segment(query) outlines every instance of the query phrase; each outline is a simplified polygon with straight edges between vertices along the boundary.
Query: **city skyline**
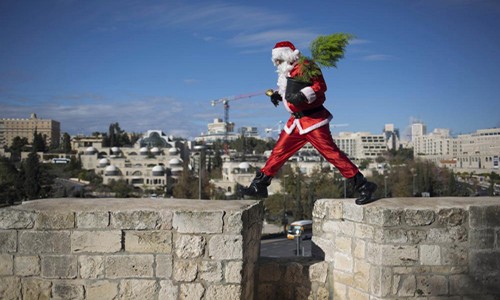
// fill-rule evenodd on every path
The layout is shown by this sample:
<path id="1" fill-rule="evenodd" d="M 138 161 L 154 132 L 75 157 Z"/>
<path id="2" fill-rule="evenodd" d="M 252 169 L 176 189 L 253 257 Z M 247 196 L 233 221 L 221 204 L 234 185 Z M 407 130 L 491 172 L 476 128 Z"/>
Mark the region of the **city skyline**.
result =
<path id="1" fill-rule="evenodd" d="M 229 120 L 239 126 L 256 126 L 263 135 L 264 130 L 289 117 L 282 105 L 275 109 L 263 92 L 276 86 L 276 74 L 270 58 L 271 47 L 279 40 L 291 40 L 304 54 L 308 55 L 308 45 L 316 36 L 338 32 L 348 32 L 356 35 L 337 69 L 325 69 L 324 73 L 328 88 L 326 106 L 334 116 L 332 124 L 350 124 L 345 127 L 332 129 L 338 131 L 381 133 L 385 123 L 393 123 L 403 136 L 412 119 L 420 119 L 430 128 L 449 128 L 453 135 L 473 132 L 478 129 L 500 127 L 500 87 L 497 83 L 500 78 L 499 36 L 495 31 L 499 26 L 500 4 L 490 0 L 480 1 L 466 0 L 406 1 L 385 0 L 375 3 L 365 0 L 355 2 L 337 1 L 330 3 L 289 1 L 286 7 L 262 1 L 247 2 L 155 1 L 145 4 L 139 1 L 87 1 L 55 0 L 46 2 L 30 1 L 3 1 L 0 5 L 0 38 L 4 43 L 0 52 L 0 118 L 28 118 L 33 111 L 41 118 L 60 121 L 62 132 L 90 134 L 95 131 L 106 132 L 110 123 L 118 122 L 127 132 L 144 132 L 150 129 L 159 129 L 170 135 L 192 138 L 207 130 L 207 124 L 224 116 L 223 105 L 210 106 L 211 100 L 258 92 L 263 95 L 230 102 Z"/>

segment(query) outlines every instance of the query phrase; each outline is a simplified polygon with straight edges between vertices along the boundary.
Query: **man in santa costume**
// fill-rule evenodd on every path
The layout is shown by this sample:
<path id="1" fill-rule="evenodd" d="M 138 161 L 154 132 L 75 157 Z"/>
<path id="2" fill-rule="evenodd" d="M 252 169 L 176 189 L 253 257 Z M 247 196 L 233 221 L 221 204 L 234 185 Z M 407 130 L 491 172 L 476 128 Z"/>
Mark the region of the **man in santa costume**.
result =
<path id="1" fill-rule="evenodd" d="M 337 146 L 334 142 L 328 125 L 333 116 L 323 105 L 327 87 L 321 72 L 311 80 L 311 84 L 294 91 L 287 90 L 287 84 L 290 85 L 288 78 L 294 78 L 301 75 L 301 66 L 298 61 L 301 54 L 290 41 L 277 42 L 272 51 L 272 62 L 277 67 L 278 79 L 277 83 L 278 89 L 270 96 L 272 104 L 276 106 L 282 101 L 285 108 L 291 115 L 279 137 L 278 141 L 265 165 L 257 174 L 249 186 L 241 189 L 241 194 L 253 197 L 264 198 L 268 196 L 267 188 L 270 184 L 272 179 L 287 160 L 308 142 L 319 151 L 322 156 L 336 167 L 343 176 L 348 179 L 359 195 L 355 203 L 360 205 L 370 203 L 373 195 L 378 185 L 368 181 L 359 170 Z M 313 63 L 306 60 L 302 63 Z"/>

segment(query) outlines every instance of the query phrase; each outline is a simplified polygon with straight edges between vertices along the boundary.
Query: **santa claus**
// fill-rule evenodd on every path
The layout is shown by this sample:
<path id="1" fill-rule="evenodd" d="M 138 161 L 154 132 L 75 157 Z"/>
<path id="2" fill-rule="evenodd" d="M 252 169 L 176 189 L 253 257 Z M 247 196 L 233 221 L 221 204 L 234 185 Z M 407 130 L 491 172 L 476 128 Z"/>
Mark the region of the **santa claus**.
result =
<path id="1" fill-rule="evenodd" d="M 255 177 L 249 186 L 241 189 L 240 193 L 251 197 L 266 198 L 268 194 L 267 188 L 270 184 L 272 179 L 287 160 L 308 142 L 328 161 L 334 165 L 344 177 L 348 179 L 359 195 L 355 202 L 360 205 L 369 203 L 373 200 L 372 195 L 377 188 L 376 184 L 368 181 L 359 170 L 337 146 L 334 142 L 328 125 L 333 116 L 323 105 L 326 99 L 325 94 L 327 86 L 319 68 L 311 61 L 301 59 L 300 51 L 289 41 L 277 42 L 272 51 L 272 60 L 277 69 L 278 77 L 277 85 L 279 89 L 270 95 L 271 101 L 277 107 L 281 101 L 286 110 L 290 113 L 290 117 L 280 135 L 278 141 L 264 167 L 258 171 Z M 317 69 L 316 75 L 311 78 L 309 82 L 297 81 L 308 66 Z"/>

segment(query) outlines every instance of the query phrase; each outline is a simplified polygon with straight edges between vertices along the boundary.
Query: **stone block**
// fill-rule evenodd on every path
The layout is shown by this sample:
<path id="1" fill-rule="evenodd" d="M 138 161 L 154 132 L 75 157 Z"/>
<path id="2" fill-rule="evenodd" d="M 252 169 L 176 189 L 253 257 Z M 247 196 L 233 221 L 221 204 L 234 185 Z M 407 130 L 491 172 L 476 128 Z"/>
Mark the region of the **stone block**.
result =
<path id="1" fill-rule="evenodd" d="M 335 251 L 344 253 L 351 254 L 352 250 L 352 244 L 353 246 L 352 238 L 348 237 L 340 236 L 336 236 L 335 239 Z"/>
<path id="2" fill-rule="evenodd" d="M 232 299 L 241 299 L 241 286 L 239 285 L 210 285 L 206 290 L 204 299 L 209 300 Z"/>
<path id="3" fill-rule="evenodd" d="M 83 300 L 85 296 L 84 295 L 84 287 L 82 282 L 78 281 L 54 281 L 52 288 L 52 293 L 53 299 L 64 300 L 68 299 Z"/>
<path id="4" fill-rule="evenodd" d="M 171 278 L 172 274 L 173 262 L 173 260 L 171 255 L 163 254 L 157 254 L 156 257 L 156 277 L 163 278 Z"/>
<path id="5" fill-rule="evenodd" d="M 456 266 L 460 266 L 467 265 L 468 259 L 468 243 L 459 243 L 457 244 L 450 244 L 445 247 L 441 247 L 441 261 L 442 265 L 449 266 L 451 265 Z"/>
<path id="6" fill-rule="evenodd" d="M 408 232 L 406 229 L 394 228 L 386 228 L 383 227 L 375 229 L 374 237 L 374 241 L 379 243 L 388 244 L 404 244 L 408 243 Z"/>
<path id="7" fill-rule="evenodd" d="M 28 299 L 47 300 L 51 299 L 52 291 L 52 282 L 49 280 L 45 280 L 37 278 L 22 278 L 22 291 L 23 299 Z"/>
<path id="8" fill-rule="evenodd" d="M 456 275 L 451 275 L 449 278 L 449 291 L 451 295 L 468 295 L 472 298 L 469 299 L 480 299 L 479 296 L 472 297 L 471 295 L 480 295 L 483 291 L 483 284 L 478 280 L 477 280 L 472 276 L 464 274 L 458 274 Z"/>
<path id="9" fill-rule="evenodd" d="M 69 231 L 23 231 L 19 233 L 19 247 L 18 252 L 22 254 L 32 253 L 34 254 L 55 253 L 62 254 L 71 253 L 71 244 L 70 235 Z"/>
<path id="10" fill-rule="evenodd" d="M 15 274 L 19 276 L 33 276 L 40 275 L 40 258 L 37 256 L 15 256 L 14 259 L 14 264 Z"/>
<path id="11" fill-rule="evenodd" d="M 97 211 L 92 212 L 76 212 L 76 227 L 82 229 L 99 229 L 108 228 L 110 220 L 110 216 L 109 212 Z"/>
<path id="12" fill-rule="evenodd" d="M 494 206 L 471 206 L 469 212 L 469 226 L 472 228 L 489 228 L 500 227 L 500 205 Z"/>
<path id="13" fill-rule="evenodd" d="M 468 214 L 467 213 L 464 209 L 458 208 L 443 208 L 438 211 L 437 216 L 437 220 L 439 225 L 442 226 L 459 226 L 466 223 L 467 218 Z"/>
<path id="14" fill-rule="evenodd" d="M 93 255 L 93 256 L 84 255 L 80 255 L 78 258 L 79 271 L 81 279 L 100 279 L 105 277 L 105 260 L 104 256 Z"/>
<path id="15" fill-rule="evenodd" d="M 366 257 L 366 242 L 362 240 L 356 239 L 354 239 L 353 244 L 353 256 L 356 258 L 361 259 L 365 259 Z"/>
<path id="16" fill-rule="evenodd" d="M 105 258 L 105 268 L 106 278 L 142 278 L 153 277 L 153 272 L 154 256 L 145 254 L 143 255 L 110 255 Z"/>
<path id="17" fill-rule="evenodd" d="M 205 238 L 203 236 L 195 235 L 178 235 L 175 239 L 175 252 L 178 257 L 183 259 L 192 258 L 202 257 L 204 254 L 206 242 Z"/>
<path id="18" fill-rule="evenodd" d="M 418 253 L 418 246 L 414 245 L 381 245 L 382 260 L 382 264 L 388 266 L 402 266 L 413 265 L 417 263 L 419 258 Z"/>
<path id="19" fill-rule="evenodd" d="M 242 236 L 238 235 L 216 235 L 212 236 L 208 242 L 208 253 L 210 258 L 220 260 L 243 259 L 243 247 Z"/>
<path id="20" fill-rule="evenodd" d="M 469 232 L 468 241 L 469 239 L 470 247 L 473 249 L 490 249 L 494 248 L 495 244 L 495 231 L 492 227 L 487 229 L 471 229 Z"/>
<path id="21" fill-rule="evenodd" d="M 99 281 L 92 282 L 89 284 L 85 285 L 85 292 L 86 296 L 85 299 L 92 300 L 113 300 L 117 299 L 118 293 L 118 283 L 106 280 L 101 280 Z"/>
<path id="22" fill-rule="evenodd" d="M 173 269 L 173 278 L 175 281 L 184 282 L 192 282 L 196 279 L 198 272 L 198 266 L 196 261 L 192 260 L 174 260 Z"/>
<path id="23" fill-rule="evenodd" d="M 223 278 L 222 267 L 222 263 L 219 261 L 201 261 L 200 265 L 199 266 L 199 278 L 204 281 L 213 283 L 215 282 L 217 283 L 222 282 Z"/>
<path id="24" fill-rule="evenodd" d="M 193 300 L 202 299 L 203 296 L 205 292 L 205 290 L 204 286 L 200 283 L 186 283 L 180 285 L 179 299 L 182 300 Z"/>
<path id="25" fill-rule="evenodd" d="M 120 281 L 119 288 L 119 294 L 118 299 L 127 299 L 142 300 L 157 299 L 158 295 L 159 287 L 158 283 L 154 280 L 142 279 L 125 279 Z"/>
<path id="26" fill-rule="evenodd" d="M 366 293 L 356 290 L 357 289 L 348 288 L 347 293 L 349 299 L 364 300 L 368 300 L 370 299 L 370 295 Z"/>
<path id="27" fill-rule="evenodd" d="M 429 228 L 426 240 L 426 243 L 446 244 L 461 242 L 467 241 L 468 237 L 468 231 L 463 227 L 449 227 L 445 228 Z"/>
<path id="28" fill-rule="evenodd" d="M 393 276 L 392 269 L 388 267 L 380 267 L 372 266 L 370 270 L 370 282 L 371 286 L 370 287 L 371 291 L 374 296 L 385 297 L 391 293 L 392 289 L 392 280 L 391 280 Z"/>
<path id="29" fill-rule="evenodd" d="M 136 230 L 155 229 L 159 229 L 163 223 L 162 215 L 157 211 L 150 211 L 140 210 L 138 211 L 131 211 L 111 212 L 110 227 L 116 229 L 131 229 Z"/>
<path id="30" fill-rule="evenodd" d="M 354 274 L 351 272 L 347 272 L 336 269 L 333 269 L 333 273 L 332 271 L 333 277 L 333 282 L 340 283 L 344 285 L 352 287 L 355 283 L 354 282 Z"/>
<path id="31" fill-rule="evenodd" d="M 426 276 L 416 276 L 417 286 L 417 294 L 421 296 L 443 296 L 448 295 L 448 281 L 446 276 L 436 275 L 430 275 Z"/>
<path id="32" fill-rule="evenodd" d="M 496 251 L 471 251 L 469 261 L 469 265 L 471 273 L 476 274 L 496 274 L 500 269 L 500 251 L 498 250 Z"/>
<path id="33" fill-rule="evenodd" d="M 355 231 L 354 236 L 357 238 L 362 239 L 366 239 L 370 240 L 374 238 L 374 235 L 375 229 L 373 226 L 361 223 L 356 223 L 355 226 Z"/>
<path id="34" fill-rule="evenodd" d="M 242 212 L 229 212 L 231 213 L 227 213 L 224 217 L 225 221 L 224 222 L 224 230 L 223 232 L 227 234 L 242 234 L 243 230 L 243 216 Z"/>
<path id="35" fill-rule="evenodd" d="M 332 233 L 344 235 L 349 236 L 354 236 L 355 228 L 355 223 L 350 221 L 341 221 L 343 220 L 334 221 L 328 220 L 323 223 L 323 225 L 322 230 L 326 233 Z"/>
<path id="36" fill-rule="evenodd" d="M 160 300 L 163 299 L 169 300 L 167 299 L 178 299 L 179 289 L 179 287 L 172 282 L 174 281 L 168 280 L 161 280 L 160 283 L 160 287 L 158 299 Z"/>
<path id="37" fill-rule="evenodd" d="M 88 252 L 91 253 L 95 252 L 110 253 L 118 252 L 121 250 L 122 244 L 121 245 L 122 234 L 120 230 L 104 231 L 97 231 L 94 230 L 90 231 L 74 231 L 71 235 L 71 248 L 73 253 L 84 253 Z"/>
<path id="38" fill-rule="evenodd" d="M 381 207 L 374 206 L 372 207 L 365 207 L 365 223 L 370 224 L 387 227 L 396 226 L 400 225 L 403 213 L 403 209 L 389 209 Z"/>
<path id="39" fill-rule="evenodd" d="M 5 254 L 0 254 L 0 276 L 5 275 L 13 275 L 14 273 L 14 268 L 13 255 Z"/>
<path id="40" fill-rule="evenodd" d="M 414 297 L 417 289 L 416 278 L 415 276 L 410 274 L 411 275 L 394 275 L 393 278 L 393 289 L 392 294 L 396 295 L 400 297 Z"/>
<path id="41" fill-rule="evenodd" d="M 223 229 L 223 219 L 224 211 L 176 211 L 173 216 L 173 228 L 177 230 L 180 233 L 222 233 Z"/>
<path id="42" fill-rule="evenodd" d="M 333 263 L 334 268 L 342 271 L 351 272 L 353 271 L 353 258 L 351 254 L 349 253 L 335 252 L 334 257 L 334 265 Z"/>
<path id="43" fill-rule="evenodd" d="M 328 263 L 323 261 L 324 262 L 320 262 L 312 264 L 309 268 L 309 280 L 312 282 L 326 283 L 326 280 L 328 272 Z"/>
<path id="44" fill-rule="evenodd" d="M 425 226 L 430 225 L 434 222 L 436 218 L 436 214 L 433 210 L 419 209 L 408 209 L 404 211 L 404 220 L 406 224 L 413 227 L 416 226 Z"/>
<path id="45" fill-rule="evenodd" d="M 364 214 L 364 210 L 362 206 L 357 205 L 353 202 L 348 201 L 350 202 L 344 202 L 343 205 L 343 218 L 347 220 L 350 220 L 356 222 L 362 222 L 363 220 Z"/>
<path id="46" fill-rule="evenodd" d="M 354 262 L 353 275 L 354 283 L 353 287 L 354 287 L 361 290 L 365 292 L 368 292 L 370 287 L 370 273 L 371 265 L 367 262 L 363 260 L 359 260 L 355 259 Z"/>
<path id="47" fill-rule="evenodd" d="M 142 231 L 125 231 L 125 251 L 129 252 L 140 253 L 171 253 L 172 247 L 172 232 L 164 230 L 144 230 Z"/>
<path id="48" fill-rule="evenodd" d="M 347 286 L 338 282 L 334 282 L 333 285 L 333 299 L 338 300 L 348 300 L 347 295 Z"/>
<path id="49" fill-rule="evenodd" d="M 35 226 L 36 229 L 71 229 L 75 227 L 75 216 L 74 212 L 68 211 L 39 211 L 36 217 Z"/>
<path id="50" fill-rule="evenodd" d="M 14 230 L 0 230 L 0 253 L 16 252 L 17 248 L 17 232 Z"/>
<path id="51" fill-rule="evenodd" d="M 78 268 L 77 263 L 77 257 L 69 255 L 48 255 L 42 256 L 41 263 L 41 273 L 42 277 L 47 278 L 73 279 L 77 277 L 77 272 Z"/>
<path id="52" fill-rule="evenodd" d="M 7 276 L 3 277 L 1 277 L 0 284 L 0 299 L 22 299 L 21 296 L 21 281 L 19 277 Z"/>
<path id="53" fill-rule="evenodd" d="M 226 263 L 224 277 L 226 282 L 229 283 L 241 283 L 242 281 L 243 262 L 241 261 L 229 261 Z"/>
<path id="54" fill-rule="evenodd" d="M 0 229 L 28 229 L 33 228 L 35 221 L 35 212 L 29 212 L 20 210 L 12 209 L 0 209 Z"/>
<path id="55" fill-rule="evenodd" d="M 419 245 L 420 253 L 419 258 L 421 266 L 422 265 L 441 265 L 441 247 L 437 245 Z"/>

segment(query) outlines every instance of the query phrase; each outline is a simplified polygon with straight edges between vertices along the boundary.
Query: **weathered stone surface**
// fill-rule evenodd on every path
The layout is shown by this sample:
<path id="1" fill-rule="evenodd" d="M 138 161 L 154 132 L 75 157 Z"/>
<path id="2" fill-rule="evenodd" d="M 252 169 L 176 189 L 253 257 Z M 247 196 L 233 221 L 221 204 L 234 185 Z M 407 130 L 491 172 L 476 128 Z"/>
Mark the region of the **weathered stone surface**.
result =
<path id="1" fill-rule="evenodd" d="M 416 284 L 416 279 L 414 275 L 394 275 L 393 278 L 393 291 L 392 293 L 398 296 L 403 297 L 411 297 L 415 296 L 416 290 L 417 289 Z"/>
<path id="2" fill-rule="evenodd" d="M 309 280 L 312 282 L 326 283 L 326 280 L 328 272 L 328 263 L 326 262 L 317 262 L 319 263 L 312 264 L 309 268 Z"/>
<path id="3" fill-rule="evenodd" d="M 75 227 L 75 214 L 70 211 L 63 212 L 59 211 L 55 212 L 48 212 L 42 211 L 37 213 L 36 217 L 35 226 L 36 229 L 70 229 Z"/>
<path id="4" fill-rule="evenodd" d="M 370 207 L 365 207 L 365 222 L 369 224 L 391 227 L 389 226 L 396 226 L 400 225 L 403 213 L 403 209 L 384 209 L 383 207 L 374 206 Z"/>
<path id="5" fill-rule="evenodd" d="M 113 300 L 117 299 L 118 293 L 118 283 L 106 280 L 102 280 L 100 281 L 96 281 L 86 285 L 85 287 L 86 299 L 91 300 Z"/>
<path id="6" fill-rule="evenodd" d="M 354 264 L 353 272 L 354 278 L 354 287 L 363 291 L 368 292 L 370 287 L 370 276 L 371 264 L 363 260 L 359 260 L 355 259 Z"/>
<path id="7" fill-rule="evenodd" d="M 170 231 L 162 230 L 145 230 L 143 231 L 125 231 L 125 251 L 139 253 L 171 253 L 172 247 L 172 234 Z"/>
<path id="8" fill-rule="evenodd" d="M 0 276 L 3 275 L 12 275 L 14 274 L 14 270 L 13 265 L 14 265 L 13 260 L 13 256 L 8 254 L 0 254 Z"/>
<path id="9" fill-rule="evenodd" d="M 79 269 L 80 277 L 84 279 L 99 279 L 105 277 L 105 258 L 102 256 L 94 255 L 90 256 L 84 255 L 79 255 L 78 258 Z"/>
<path id="10" fill-rule="evenodd" d="M 15 256 L 14 259 L 14 264 L 15 274 L 19 276 L 33 276 L 40 275 L 40 260 L 38 256 Z"/>
<path id="11" fill-rule="evenodd" d="M 471 228 L 489 228 L 500 227 L 500 204 L 495 206 L 471 206 L 469 214 L 469 224 Z"/>
<path id="12" fill-rule="evenodd" d="M 157 211 L 152 211 L 141 210 L 137 211 L 125 211 L 111 212 L 111 216 L 110 227 L 116 229 L 132 229 L 136 230 L 153 229 L 159 229 L 163 223 L 162 215 Z"/>
<path id="13" fill-rule="evenodd" d="M 35 213 L 21 210 L 11 209 L 0 209 L 0 229 L 26 229 L 33 228 L 34 225 Z"/>
<path id="14" fill-rule="evenodd" d="M 419 245 L 420 253 L 420 264 L 423 265 L 441 265 L 441 247 L 437 245 Z"/>
<path id="15" fill-rule="evenodd" d="M 274 262 L 270 262 L 265 264 L 261 264 L 259 270 L 259 281 L 262 282 L 268 282 L 279 281 L 281 277 L 281 273 L 279 264 Z"/>
<path id="16" fill-rule="evenodd" d="M 192 260 L 175 260 L 174 262 L 173 275 L 173 279 L 177 281 L 186 282 L 191 282 L 195 280 L 197 276 L 198 272 L 198 266 L 196 261 Z"/>
<path id="17" fill-rule="evenodd" d="M 210 285 L 207 289 L 205 294 L 205 298 L 203 299 L 209 300 L 232 299 L 241 299 L 241 286 L 239 285 Z"/>
<path id="18" fill-rule="evenodd" d="M 487 228 L 489 229 L 470 229 L 468 238 L 470 242 L 470 245 L 472 249 L 490 249 L 494 248 L 495 244 L 495 229 L 491 228 Z"/>
<path id="19" fill-rule="evenodd" d="M 424 226 L 432 224 L 435 220 L 436 216 L 435 217 L 435 212 L 432 210 L 428 210 L 420 209 L 416 210 L 410 209 L 408 209 L 404 211 L 404 219 L 406 224 L 410 226 Z"/>
<path id="20" fill-rule="evenodd" d="M 158 284 L 155 280 L 137 279 L 125 279 L 120 281 L 119 290 L 119 295 L 118 299 L 126 299 L 143 300 L 156 299 L 156 295 L 158 294 L 159 288 Z"/>
<path id="21" fill-rule="evenodd" d="M 345 271 L 352 272 L 353 268 L 353 258 L 350 254 L 350 253 L 339 252 L 335 252 L 334 257 L 334 268 L 340 270 Z"/>
<path id="22" fill-rule="evenodd" d="M 203 261 L 200 263 L 199 270 L 199 278 L 207 282 L 221 282 L 223 278 L 222 269 L 222 263 L 219 261 Z"/>
<path id="23" fill-rule="evenodd" d="M 420 291 L 423 296 L 432 295 L 439 296 L 443 296 L 448 294 L 448 281 L 445 276 L 435 275 L 431 275 L 427 276 L 417 276 L 416 280 L 417 282 L 417 290 Z"/>
<path id="24" fill-rule="evenodd" d="M 71 252 L 71 246 L 70 235 L 69 231 L 23 231 L 19 233 L 19 247 L 18 252 L 23 254 L 28 253 L 38 254 L 49 253 L 54 253 L 63 254 Z"/>
<path id="25" fill-rule="evenodd" d="M 97 231 L 94 230 L 90 231 L 74 231 L 71 235 L 71 246 L 72 252 L 76 253 L 87 252 L 93 252 L 108 253 L 119 252 L 121 249 L 121 242 L 122 234 L 120 230 L 104 231 Z"/>
<path id="26" fill-rule="evenodd" d="M 362 209 L 357 205 L 353 202 L 349 201 L 350 202 L 344 202 L 343 205 L 343 217 L 344 219 L 356 222 L 362 222 L 364 217 L 364 210 Z"/>
<path id="27" fill-rule="evenodd" d="M 224 213 L 221 211 L 178 211 L 174 213 L 173 220 L 173 228 L 175 229 L 180 233 L 222 233 L 223 229 L 223 217 Z"/>
<path id="28" fill-rule="evenodd" d="M 328 220 L 323 223 L 323 231 L 326 233 L 333 233 L 345 235 L 350 236 L 354 236 L 355 228 L 355 223 L 346 221 L 339 220 L 337 221 L 332 221 Z"/>
<path id="29" fill-rule="evenodd" d="M 37 278 L 22 278 L 22 294 L 24 299 L 28 299 L 47 300 L 51 299 L 52 291 L 52 282 L 49 280 L 45 280 Z"/>
<path id="30" fill-rule="evenodd" d="M 159 300 L 164 299 L 168 300 L 169 299 L 177 299 L 179 292 L 179 287 L 176 285 L 170 280 L 161 280 L 160 283 Z"/>
<path id="31" fill-rule="evenodd" d="M 0 230 L 0 253 L 14 252 L 16 251 L 17 243 L 17 232 L 13 230 Z"/>
<path id="32" fill-rule="evenodd" d="M 0 284 L 0 299 L 21 299 L 21 281 L 19 277 L 5 276 L 7 277 L 1 277 Z"/>
<path id="33" fill-rule="evenodd" d="M 69 255 L 47 255 L 42 257 L 41 264 L 41 271 L 42 277 L 47 278 L 51 278 L 72 279 L 77 277 L 77 257 Z"/>
<path id="34" fill-rule="evenodd" d="M 242 212 L 231 212 L 224 217 L 226 221 L 224 223 L 224 233 L 228 234 L 232 233 L 233 234 L 241 234 L 243 230 L 243 224 L 242 220 L 243 216 Z"/>
<path id="35" fill-rule="evenodd" d="M 203 296 L 205 292 L 205 289 L 201 283 L 186 283 L 180 285 L 179 299 L 182 300 L 194 300 L 203 299 Z"/>
<path id="36" fill-rule="evenodd" d="M 460 266 L 466 264 L 468 260 L 468 248 L 466 243 L 459 243 L 457 244 L 450 244 L 445 247 L 442 247 L 441 254 L 441 260 L 443 265 L 449 265 Z"/>
<path id="37" fill-rule="evenodd" d="M 225 272 L 224 278 L 227 283 L 241 283 L 242 279 L 243 262 L 241 261 L 230 261 L 226 263 Z"/>
<path id="38" fill-rule="evenodd" d="M 210 238 L 208 245 L 209 257 L 213 259 L 223 260 L 238 259 L 243 259 L 243 246 L 242 237 L 239 235 L 215 235 Z"/>
<path id="39" fill-rule="evenodd" d="M 76 227 L 82 229 L 102 229 L 108 227 L 110 220 L 110 216 L 109 212 L 95 211 L 91 212 L 76 212 Z"/>
<path id="40" fill-rule="evenodd" d="M 84 299 L 84 290 L 83 283 L 79 281 L 54 281 L 52 289 L 52 293 L 53 299 L 64 300 L 68 299 L 72 299 L 79 300 Z"/>
<path id="41" fill-rule="evenodd" d="M 183 259 L 200 257 L 203 256 L 206 242 L 204 236 L 194 235 L 178 235 L 175 241 L 175 252 L 178 257 Z"/>
<path id="42" fill-rule="evenodd" d="M 285 282 L 290 283 L 300 283 L 304 281 L 303 271 L 303 267 L 301 264 L 297 263 L 291 263 L 286 266 L 286 269 L 283 278 Z"/>
<path id="43" fill-rule="evenodd" d="M 466 222 L 468 215 L 466 211 L 466 210 L 459 208 L 443 208 L 445 209 L 440 209 L 437 214 L 437 220 L 439 225 L 444 226 L 458 226 L 463 224 Z"/>
<path id="44" fill-rule="evenodd" d="M 173 263 L 171 255 L 163 254 L 157 254 L 156 257 L 156 277 L 163 278 L 171 278 L 172 274 Z"/>
<path id="45" fill-rule="evenodd" d="M 154 255 L 134 255 L 130 254 L 128 255 L 111 255 L 106 257 L 105 262 L 105 272 L 107 278 L 138 278 L 153 277 L 153 271 Z"/>

